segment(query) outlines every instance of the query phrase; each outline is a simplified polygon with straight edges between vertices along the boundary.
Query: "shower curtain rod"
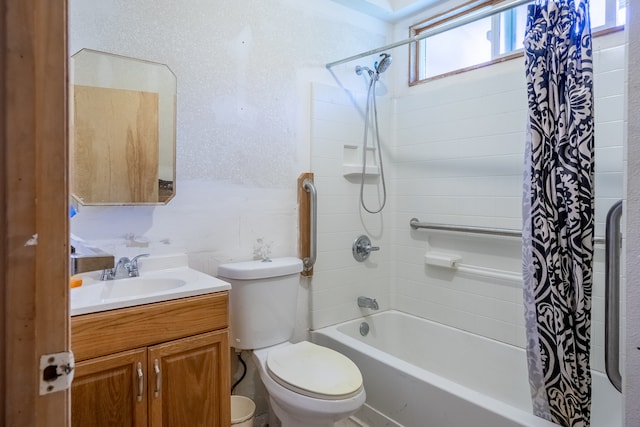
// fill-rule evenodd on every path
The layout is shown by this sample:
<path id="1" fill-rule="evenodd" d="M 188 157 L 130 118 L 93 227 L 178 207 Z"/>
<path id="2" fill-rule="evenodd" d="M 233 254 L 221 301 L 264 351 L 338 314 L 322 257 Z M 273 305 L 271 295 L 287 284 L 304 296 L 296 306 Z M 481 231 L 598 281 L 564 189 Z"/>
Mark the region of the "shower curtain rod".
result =
<path id="1" fill-rule="evenodd" d="M 425 31 L 415 36 L 355 55 L 333 62 L 326 64 L 326 68 L 330 69 L 334 66 L 349 62 L 364 57 L 379 53 L 424 39 L 431 36 L 439 34 L 477 20 L 482 19 L 518 6 L 532 2 L 532 0 L 511 0 L 487 8 L 483 8 L 471 13 L 467 14 L 460 18 L 448 22 Z"/>

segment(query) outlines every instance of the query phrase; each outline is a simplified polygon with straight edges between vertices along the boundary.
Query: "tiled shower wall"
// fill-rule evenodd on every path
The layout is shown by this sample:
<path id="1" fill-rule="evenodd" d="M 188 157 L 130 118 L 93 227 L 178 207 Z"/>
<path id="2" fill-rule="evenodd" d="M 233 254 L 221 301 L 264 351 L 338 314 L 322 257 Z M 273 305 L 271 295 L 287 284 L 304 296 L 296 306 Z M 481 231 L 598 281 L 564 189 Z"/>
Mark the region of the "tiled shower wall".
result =
<path id="1" fill-rule="evenodd" d="M 353 165 L 361 164 L 361 151 L 353 147 L 362 147 L 366 94 L 357 94 L 335 87 L 315 83 L 312 87 L 311 130 L 311 164 L 318 193 L 318 257 L 310 287 L 311 325 L 314 329 L 358 317 L 370 311 L 358 307 L 356 301 L 359 295 L 377 299 L 381 309 L 389 308 L 391 245 L 389 229 L 391 212 L 390 201 L 382 214 L 372 215 L 362 210 L 359 203 L 360 187 L 359 168 Z M 380 250 L 372 253 L 368 260 L 360 263 L 352 257 L 352 243 L 361 234 L 369 235 L 373 246 L 380 246 Z M 364 190 L 366 204 L 370 209 L 379 207 L 379 181 L 377 177 L 367 178 Z M 389 144 L 389 99 L 378 99 L 381 137 L 385 144 Z M 390 159 L 383 159 L 383 165 L 389 168 Z M 393 190 L 388 187 L 388 197 L 392 198 Z M 369 139 L 368 147 L 373 142 Z"/>
<path id="2" fill-rule="evenodd" d="M 343 176 L 344 144 L 361 144 L 363 99 L 341 89 L 315 85 L 312 97 L 312 169 L 315 173 L 319 193 L 320 225 L 319 229 L 320 259 L 312 285 L 312 326 L 316 328 L 357 317 L 366 312 L 356 309 L 355 298 L 361 294 L 378 297 L 385 307 L 394 308 L 519 346 L 524 346 L 524 334 L 520 272 L 520 239 L 410 229 L 409 220 L 414 217 L 426 222 L 512 229 L 519 230 L 521 225 L 521 198 L 526 116 L 526 91 L 522 58 L 408 88 L 405 83 L 391 96 L 382 96 L 379 102 L 392 108 L 380 115 L 382 129 L 390 129 L 385 138 L 386 171 L 390 198 L 389 206 L 381 217 L 362 214 L 358 208 L 358 179 Z M 594 39 L 596 118 L 596 236 L 603 236 L 605 215 L 611 204 L 623 197 L 624 42 L 624 33 L 616 33 Z M 604 247 L 598 244 L 596 251 L 593 321 L 593 368 L 603 370 L 603 321 Z M 358 265 L 350 256 L 350 241 L 369 226 L 384 250 L 372 255 L 370 264 Z M 458 256 L 463 269 L 424 265 L 426 252 Z"/>

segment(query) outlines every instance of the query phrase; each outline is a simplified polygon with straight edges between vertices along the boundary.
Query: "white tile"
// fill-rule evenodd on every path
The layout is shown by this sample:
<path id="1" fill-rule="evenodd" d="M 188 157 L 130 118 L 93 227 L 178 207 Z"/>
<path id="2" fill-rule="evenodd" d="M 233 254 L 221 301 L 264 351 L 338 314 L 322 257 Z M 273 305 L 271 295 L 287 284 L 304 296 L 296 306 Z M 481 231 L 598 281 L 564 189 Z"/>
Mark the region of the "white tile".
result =
<path id="1" fill-rule="evenodd" d="M 624 121 L 622 119 L 605 122 L 596 122 L 595 127 L 595 147 L 600 148 L 612 146 L 622 146 L 624 141 Z"/>
<path id="2" fill-rule="evenodd" d="M 596 123 L 601 123 L 613 121 L 619 121 L 624 118 L 625 110 L 625 101 L 623 95 L 614 95 L 599 98 L 595 101 L 594 116 Z"/>
<path id="3" fill-rule="evenodd" d="M 601 50 L 599 53 L 598 63 L 594 63 L 594 68 L 600 73 L 612 70 L 620 69 L 624 68 L 625 62 L 625 45 L 613 47 Z"/>
<path id="4" fill-rule="evenodd" d="M 625 70 L 622 68 L 618 69 L 612 70 L 606 72 L 596 73 L 594 76 L 594 95 L 597 99 L 610 96 L 619 95 L 624 95 L 625 91 L 624 80 L 625 82 Z"/>

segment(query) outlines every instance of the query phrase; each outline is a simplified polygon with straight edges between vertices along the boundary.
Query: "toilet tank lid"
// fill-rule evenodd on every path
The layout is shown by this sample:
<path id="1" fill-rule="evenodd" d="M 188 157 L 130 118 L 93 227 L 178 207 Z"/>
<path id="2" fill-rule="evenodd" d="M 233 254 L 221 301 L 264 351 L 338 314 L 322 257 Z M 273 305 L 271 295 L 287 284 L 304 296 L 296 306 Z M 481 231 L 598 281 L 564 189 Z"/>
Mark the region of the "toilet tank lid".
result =
<path id="1" fill-rule="evenodd" d="M 302 271 L 303 265 L 302 261 L 298 258 L 292 257 L 285 257 L 281 258 L 275 258 L 267 260 L 258 260 L 223 264 L 218 267 L 218 276 L 231 279 L 242 280 L 250 280 L 259 279 L 282 276 L 298 273 Z"/>

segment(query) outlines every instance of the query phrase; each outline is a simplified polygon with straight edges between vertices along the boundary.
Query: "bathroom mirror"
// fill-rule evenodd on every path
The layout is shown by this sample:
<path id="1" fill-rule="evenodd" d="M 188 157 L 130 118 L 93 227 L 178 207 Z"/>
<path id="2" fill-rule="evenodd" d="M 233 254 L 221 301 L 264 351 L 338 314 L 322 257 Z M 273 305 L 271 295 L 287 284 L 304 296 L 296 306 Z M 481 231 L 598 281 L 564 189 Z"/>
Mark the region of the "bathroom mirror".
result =
<path id="1" fill-rule="evenodd" d="M 166 204 L 175 194 L 176 77 L 166 65 L 83 48 L 71 57 L 69 94 L 70 114 L 70 194 L 82 205 L 133 205 Z"/>

